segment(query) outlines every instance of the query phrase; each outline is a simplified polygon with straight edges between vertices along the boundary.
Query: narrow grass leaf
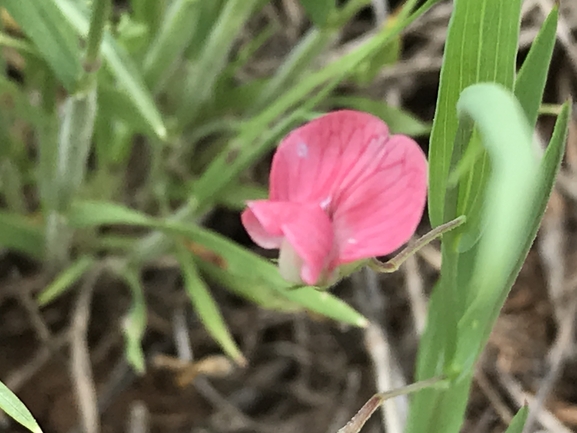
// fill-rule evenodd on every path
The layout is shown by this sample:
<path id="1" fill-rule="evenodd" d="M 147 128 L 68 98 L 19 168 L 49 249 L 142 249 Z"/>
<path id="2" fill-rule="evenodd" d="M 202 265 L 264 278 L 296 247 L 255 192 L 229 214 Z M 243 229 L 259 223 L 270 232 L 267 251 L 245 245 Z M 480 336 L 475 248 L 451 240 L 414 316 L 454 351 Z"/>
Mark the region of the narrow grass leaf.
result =
<path id="1" fill-rule="evenodd" d="M 299 306 L 342 322 L 357 326 L 365 326 L 367 322 L 365 318 L 341 300 L 328 293 L 318 291 L 313 286 L 294 290 L 280 275 L 277 268 L 270 262 L 238 245 L 222 236 L 193 224 L 185 224 L 172 221 L 160 221 L 123 206 L 106 202 L 88 201 L 77 201 L 72 207 L 68 216 L 70 224 L 75 227 L 90 227 L 116 224 L 137 225 L 162 230 L 173 237 L 189 239 L 203 248 L 195 250 L 200 258 L 217 265 L 224 276 L 224 281 L 231 281 L 230 278 L 239 278 L 247 292 L 253 289 L 273 291 L 279 296 Z M 268 299 L 276 298 L 275 295 L 267 294 Z"/>
<path id="2" fill-rule="evenodd" d="M 45 243 L 43 231 L 43 227 L 29 219 L 16 214 L 12 214 L 4 212 L 0 212 L 0 246 L 4 248 L 11 249 L 28 255 L 34 258 L 39 259 L 44 256 L 44 245 Z"/>
<path id="3" fill-rule="evenodd" d="M 512 88 L 514 79 L 520 17 L 520 0 L 503 1 L 499 0 L 457 0 L 454 4 L 454 8 L 449 26 L 441 74 L 438 98 L 431 136 L 429 156 L 430 165 L 429 214 L 433 226 L 441 225 L 447 219 L 453 219 L 459 215 L 444 215 L 445 199 L 449 173 L 457 130 L 457 120 L 456 104 L 462 90 L 472 84 L 479 82 L 494 82 L 502 84 L 507 88 Z M 488 175 L 487 158 L 483 155 L 470 173 L 469 177 L 461 183 L 461 208 L 472 209 L 474 205 L 480 206 L 481 200 L 477 197 L 484 186 L 483 178 Z M 471 221 L 468 217 L 468 225 L 471 226 Z"/>
<path id="4" fill-rule="evenodd" d="M 192 123 L 196 119 L 204 105 L 213 95 L 215 84 L 226 66 L 230 53 L 239 31 L 253 13 L 259 2 L 258 0 L 228 0 L 224 5 L 218 18 L 214 23 L 205 43 L 204 43 L 192 69 L 187 77 L 184 93 L 177 114 L 181 127 Z"/>
<path id="5" fill-rule="evenodd" d="M 405 20 L 399 21 L 394 25 L 381 31 L 357 49 L 343 56 L 322 69 L 307 76 L 282 94 L 256 115 L 243 125 L 241 132 L 231 141 L 229 146 L 214 159 L 196 182 L 192 199 L 200 209 L 211 201 L 216 199 L 223 189 L 232 183 L 239 174 L 253 163 L 275 144 L 275 140 L 298 122 L 305 120 L 304 116 L 319 103 L 327 98 L 328 93 L 346 77 L 351 74 L 360 63 L 381 47 L 386 44 L 404 28 L 423 14 L 439 0 L 429 0 Z M 271 130 L 271 125 L 292 108 L 292 113 L 279 122 Z"/>
<path id="6" fill-rule="evenodd" d="M 82 256 L 56 277 L 55 280 L 40 292 L 37 298 L 37 302 L 40 307 L 44 307 L 55 300 L 63 294 L 81 279 L 84 274 L 90 269 L 95 262 L 94 258 L 87 256 Z"/>
<path id="7" fill-rule="evenodd" d="M 319 27 L 323 27 L 327 22 L 332 12 L 336 10 L 336 5 L 335 0 L 300 0 L 301 5 L 302 5 L 310 19 L 315 25 Z"/>
<path id="8" fill-rule="evenodd" d="M 10 389 L 0 381 L 0 407 L 6 414 L 33 433 L 42 433 L 42 430 L 30 412 L 26 407 Z"/>
<path id="9" fill-rule="evenodd" d="M 152 217 L 149 217 L 142 213 L 121 205 L 110 202 L 96 201 L 77 201 L 72 206 L 68 215 L 70 224 L 75 227 L 92 227 L 104 225 L 124 225 L 153 226 L 158 225 Z"/>
<path id="10" fill-rule="evenodd" d="M 197 226 L 189 224 L 168 223 L 166 228 L 175 234 L 179 234 L 203 246 L 208 252 L 208 256 L 222 268 L 231 274 L 247 280 L 252 280 L 256 287 L 268 287 L 287 299 L 307 309 L 341 322 L 357 326 L 364 326 L 368 323 L 365 318 L 341 300 L 326 292 L 319 291 L 313 287 L 306 287 L 295 289 L 281 277 L 276 266 L 270 262 L 238 245 L 222 236 Z"/>
<path id="11" fill-rule="evenodd" d="M 428 134 L 432 127 L 427 123 L 420 120 L 411 114 L 399 108 L 390 105 L 384 102 L 362 97 L 337 97 L 330 99 L 333 103 L 344 108 L 348 108 L 368 112 L 378 117 L 386 123 L 393 134 L 403 134 L 411 136 L 422 136 Z"/>
<path id="12" fill-rule="evenodd" d="M 185 288 L 195 310 L 204 326 L 209 333 L 219 344 L 226 354 L 234 360 L 239 365 L 244 366 L 248 363 L 239 349 L 230 332 L 218 308 L 217 304 L 210 293 L 208 287 L 199 274 L 195 263 L 189 251 L 180 243 L 176 253 L 183 273 Z"/>
<path id="13" fill-rule="evenodd" d="M 529 413 L 529 409 L 527 405 L 524 405 L 517 413 L 512 420 L 507 429 L 504 433 L 522 433 L 524 427 Z"/>
<path id="14" fill-rule="evenodd" d="M 80 56 L 81 52 L 78 38 L 70 24 L 63 19 L 63 15 L 54 2 L 49 0 L 37 1 L 5 0 L 3 5 L 38 49 L 38 53 L 44 58 L 54 73 L 69 92 L 73 92 L 81 70 Z"/>
<path id="15" fill-rule="evenodd" d="M 211 281 L 222 286 L 231 292 L 266 309 L 284 312 L 296 312 L 301 311 L 303 307 L 295 303 L 289 301 L 283 294 L 271 288 L 271 285 L 265 281 L 254 276 L 239 275 L 231 271 L 224 270 L 223 268 L 207 259 L 197 255 L 195 258 L 197 265 L 204 275 Z"/>
<path id="16" fill-rule="evenodd" d="M 148 86 L 156 92 L 159 90 L 159 86 L 164 82 L 174 66 L 176 61 L 180 58 L 191 41 L 196 29 L 196 23 L 199 17 L 199 0 L 176 0 L 169 4 L 163 17 L 161 27 L 152 42 L 147 52 L 143 63 L 144 71 L 144 77 Z"/>
<path id="17" fill-rule="evenodd" d="M 516 96 L 523 108 L 529 124 L 532 129 L 535 125 L 541 103 L 556 40 L 556 32 L 559 12 L 558 7 L 554 7 L 547 17 L 533 43 L 516 79 L 514 90 Z"/>
<path id="18" fill-rule="evenodd" d="M 464 90 L 458 105 L 459 112 L 474 119 L 483 137 L 483 142 L 491 157 L 492 169 L 483 210 L 485 230 L 480 240 L 471 276 L 469 297 L 473 301 L 459 324 L 458 350 L 454 362 L 454 370 L 470 368 L 480 351 L 485 329 L 492 326 L 487 320 L 504 291 L 508 291 L 507 282 L 511 274 L 517 274 L 520 269 L 514 269 L 522 253 L 528 231 L 534 222 L 530 220 L 539 188 L 539 175 L 540 158 L 533 143 L 531 130 L 521 106 L 512 93 L 494 84 L 476 84 Z M 538 215 L 537 224 L 542 218 Z"/>
<path id="19" fill-rule="evenodd" d="M 146 86 L 140 72 L 126 51 L 118 45 L 110 33 L 106 31 L 101 49 L 103 58 L 106 65 L 116 79 L 118 87 L 122 89 L 130 99 L 133 108 L 148 123 L 159 139 L 164 140 L 167 136 L 167 130 L 150 92 Z M 72 0 L 49 0 L 56 4 L 62 12 L 68 25 L 73 25 L 77 33 L 83 37 L 87 36 L 89 28 L 89 12 L 78 3 Z"/>

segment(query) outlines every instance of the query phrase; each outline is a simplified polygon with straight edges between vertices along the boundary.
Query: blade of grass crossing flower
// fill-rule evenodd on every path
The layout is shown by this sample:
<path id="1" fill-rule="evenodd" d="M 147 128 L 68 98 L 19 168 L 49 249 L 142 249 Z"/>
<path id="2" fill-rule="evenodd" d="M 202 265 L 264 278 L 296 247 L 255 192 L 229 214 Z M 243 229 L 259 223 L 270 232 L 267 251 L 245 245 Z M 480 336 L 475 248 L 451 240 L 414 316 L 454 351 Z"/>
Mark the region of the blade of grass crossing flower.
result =
<path id="1" fill-rule="evenodd" d="M 47 305 L 55 300 L 63 294 L 81 279 L 84 274 L 91 268 L 95 261 L 91 256 L 82 256 L 57 276 L 55 280 L 40 292 L 37 298 L 38 305 L 42 307 Z"/>
<path id="2" fill-rule="evenodd" d="M 514 92 L 525 112 L 529 125 L 533 128 L 536 122 L 547 78 L 553 52 L 556 40 L 556 32 L 559 12 L 558 7 L 554 7 L 546 19 L 532 44 L 528 54 L 520 70 L 515 82 Z"/>
<path id="3" fill-rule="evenodd" d="M 282 279 L 276 266 L 242 247 L 217 234 L 197 226 L 189 224 L 168 223 L 167 228 L 177 234 L 184 236 L 206 248 L 207 252 L 220 267 L 230 273 L 246 280 L 252 280 L 256 286 L 267 286 L 293 303 L 322 315 L 329 317 L 338 321 L 356 326 L 365 326 L 367 322 L 365 318 L 345 303 L 327 292 L 321 292 L 312 287 L 305 287 L 297 289 L 292 289 L 289 283 Z"/>
<path id="4" fill-rule="evenodd" d="M 41 433 L 43 432 L 31 413 L 12 391 L 1 382 L 0 383 L 0 408 L 13 419 L 33 433 Z"/>
<path id="5" fill-rule="evenodd" d="M 200 260 L 208 262 L 209 273 L 219 281 L 233 285 L 236 290 L 250 298 L 250 291 L 255 290 L 255 299 L 264 299 L 265 305 L 274 308 L 279 308 L 277 300 L 284 300 L 285 304 L 282 309 L 295 310 L 297 306 L 354 326 L 366 326 L 366 319 L 345 303 L 329 293 L 319 291 L 312 287 L 293 289 L 280 275 L 276 266 L 259 256 L 238 245 L 222 236 L 193 224 L 184 224 L 173 221 L 160 221 L 123 206 L 107 202 L 79 201 L 74 204 L 69 215 L 70 224 L 76 227 L 92 227 L 101 225 L 122 224 L 143 226 L 163 230 L 170 240 L 185 238 L 197 244 L 203 248 L 191 247 Z M 203 270 L 206 268 L 199 264 Z"/>
<path id="6" fill-rule="evenodd" d="M 232 358 L 239 365 L 244 366 L 247 362 L 235 342 L 206 284 L 200 276 L 195 263 L 190 254 L 182 244 L 178 244 L 177 255 L 180 265 L 183 271 L 184 281 L 186 290 L 189 297 L 194 306 L 195 310 L 204 326 L 212 337 L 217 341 L 226 354 Z"/>
<path id="7" fill-rule="evenodd" d="M 520 0 L 515 0 L 504 2 L 500 0 L 457 0 L 454 4 L 454 8 L 449 27 L 445 48 L 437 106 L 432 130 L 429 157 L 430 164 L 429 213 L 433 227 L 442 224 L 446 218 L 451 219 L 464 213 L 468 218 L 468 225 L 471 226 L 473 219 L 463 209 L 469 210 L 473 204 L 480 204 L 476 198 L 483 186 L 482 178 L 488 173 L 486 156 L 482 156 L 470 173 L 470 177 L 462 181 L 461 206 L 456 215 L 444 215 L 446 189 L 457 127 L 456 103 L 462 90 L 472 84 L 485 81 L 499 83 L 508 88 L 513 87 L 520 18 Z"/>
<path id="8" fill-rule="evenodd" d="M 529 413 L 529 409 L 527 405 L 525 405 L 519 410 L 512 420 L 507 429 L 504 433 L 522 433 L 524 427 Z"/>
<path id="9" fill-rule="evenodd" d="M 132 296 L 132 305 L 123 322 L 123 328 L 125 339 L 125 353 L 128 362 L 135 370 L 139 374 L 145 373 L 145 357 L 141 346 L 147 323 L 147 314 L 143 288 L 137 271 L 133 269 L 129 268 L 123 270 L 120 276 L 125 281 L 129 288 Z"/>
<path id="10" fill-rule="evenodd" d="M 52 1 L 37 1 L 27 2 L 19 0 L 6 0 L 2 4 L 20 26 L 24 32 L 38 48 L 38 52 L 46 61 L 61 82 L 69 92 L 73 91 L 81 71 L 80 57 L 81 53 L 78 38 L 72 26 L 64 20 L 61 12 Z"/>
<path id="11" fill-rule="evenodd" d="M 149 123 L 151 128 L 162 141 L 166 138 L 167 131 L 160 114 L 148 89 L 138 69 L 134 64 L 126 51 L 118 45 L 110 33 L 106 31 L 102 46 L 102 55 L 107 66 L 116 79 L 118 85 L 128 96 L 135 112 L 139 113 L 144 121 Z M 72 0 L 49 0 L 57 5 L 62 12 L 67 22 L 74 27 L 77 33 L 83 37 L 87 36 L 89 29 L 89 12 L 79 3 Z"/>

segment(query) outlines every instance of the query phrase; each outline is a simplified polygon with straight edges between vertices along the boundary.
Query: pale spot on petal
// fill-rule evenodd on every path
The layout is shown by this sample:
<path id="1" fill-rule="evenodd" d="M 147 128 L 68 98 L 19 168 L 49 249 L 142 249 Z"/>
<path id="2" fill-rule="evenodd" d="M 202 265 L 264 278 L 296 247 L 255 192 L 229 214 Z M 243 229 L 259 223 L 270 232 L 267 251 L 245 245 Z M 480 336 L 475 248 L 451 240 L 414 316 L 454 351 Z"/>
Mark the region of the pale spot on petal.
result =
<path id="1" fill-rule="evenodd" d="M 329 196 L 320 202 L 320 207 L 324 210 L 326 210 L 331 203 L 333 197 Z"/>
<path id="2" fill-rule="evenodd" d="M 305 142 L 300 142 L 297 147 L 297 154 L 299 158 L 305 158 L 308 156 L 308 152 L 309 150 L 307 144 L 303 143 Z"/>

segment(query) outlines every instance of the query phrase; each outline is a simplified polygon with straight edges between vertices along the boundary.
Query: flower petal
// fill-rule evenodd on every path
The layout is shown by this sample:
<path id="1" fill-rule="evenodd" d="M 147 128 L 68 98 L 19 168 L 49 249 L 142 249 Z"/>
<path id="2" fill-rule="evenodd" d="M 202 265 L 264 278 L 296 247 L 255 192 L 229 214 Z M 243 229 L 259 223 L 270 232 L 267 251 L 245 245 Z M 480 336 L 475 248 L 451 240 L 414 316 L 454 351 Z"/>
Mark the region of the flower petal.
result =
<path id="1" fill-rule="evenodd" d="M 367 146 L 365 154 L 350 171 L 350 175 L 342 180 L 342 189 L 335 199 L 333 220 L 336 242 L 338 246 L 338 264 L 349 263 L 360 259 L 389 254 L 408 241 L 416 229 L 421 219 L 425 204 L 427 188 L 427 163 L 424 153 L 414 141 L 408 137 L 396 135 L 385 141 L 375 139 Z"/>
<path id="2" fill-rule="evenodd" d="M 376 117 L 366 113 L 348 110 L 341 110 L 324 115 L 296 129 L 286 136 L 280 144 L 273 158 L 270 180 L 271 199 L 296 202 L 314 202 L 323 203 L 325 208 L 329 206 L 335 194 L 341 187 L 342 181 L 351 176 L 351 169 L 356 173 L 364 170 L 359 161 L 371 161 L 371 152 L 369 144 L 376 138 L 383 142 L 388 139 L 389 133 L 386 124 Z"/>
<path id="3" fill-rule="evenodd" d="M 327 266 L 334 261 L 333 240 L 334 236 L 331 222 L 328 216 L 317 203 L 303 204 L 265 200 L 248 202 L 249 208 L 243 212 L 242 217 L 243 224 L 254 242 L 264 248 L 280 248 L 284 239 L 288 241 L 302 261 L 300 275 L 303 281 L 308 284 L 316 284 L 328 272 L 333 271 Z"/>

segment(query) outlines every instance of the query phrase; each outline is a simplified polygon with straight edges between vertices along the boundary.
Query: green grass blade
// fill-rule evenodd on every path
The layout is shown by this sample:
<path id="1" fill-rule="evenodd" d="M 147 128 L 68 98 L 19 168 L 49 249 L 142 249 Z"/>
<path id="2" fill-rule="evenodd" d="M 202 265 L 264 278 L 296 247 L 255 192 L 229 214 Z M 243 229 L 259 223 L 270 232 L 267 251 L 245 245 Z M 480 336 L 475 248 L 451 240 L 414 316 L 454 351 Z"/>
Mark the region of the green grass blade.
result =
<path id="1" fill-rule="evenodd" d="M 1 382 L 0 383 L 0 408 L 13 419 L 33 433 L 42 433 L 42 430 L 30 412 L 14 393 Z"/>
<path id="2" fill-rule="evenodd" d="M 209 291 L 208 287 L 199 274 L 195 263 L 190 254 L 181 243 L 177 249 L 177 256 L 183 273 L 185 288 L 195 310 L 204 326 L 209 333 L 219 344 L 226 354 L 234 360 L 239 365 L 243 366 L 247 364 L 246 360 L 239 349 L 230 332 L 221 314 L 215 301 Z"/>
<path id="3" fill-rule="evenodd" d="M 3 5 L 38 49 L 37 52 L 44 58 L 55 74 L 69 92 L 73 92 L 81 70 L 80 58 L 81 54 L 79 41 L 71 25 L 65 21 L 61 12 L 52 1 L 35 1 L 5 0 Z"/>
<path id="4" fill-rule="evenodd" d="M 201 111 L 202 107 L 213 95 L 215 84 L 225 67 L 234 42 L 239 31 L 253 13 L 259 2 L 258 0 L 228 0 L 225 4 L 198 56 L 192 69 L 189 73 L 181 103 L 177 113 L 177 117 L 181 126 L 187 125 L 193 122 Z"/>
<path id="5" fill-rule="evenodd" d="M 34 223 L 30 220 L 19 215 L 0 212 L 0 246 L 6 248 L 21 252 L 39 260 L 44 256 L 44 244 L 45 244 L 42 226 Z"/>
<path id="6" fill-rule="evenodd" d="M 37 298 L 37 301 L 40 307 L 45 306 L 57 299 L 81 279 L 84 274 L 92 267 L 95 262 L 94 258 L 87 256 L 82 256 L 57 276 L 55 280 L 40 292 Z"/>
<path id="7" fill-rule="evenodd" d="M 315 25 L 319 27 L 323 27 L 327 23 L 330 16 L 336 9 L 336 5 L 335 0 L 301 0 L 300 2 L 302 6 L 305 10 L 310 19 Z"/>
<path id="8" fill-rule="evenodd" d="M 197 243 L 207 250 L 210 257 L 214 257 L 220 264 L 219 270 L 212 268 L 213 272 L 224 274 L 221 281 L 230 281 L 231 275 L 241 281 L 253 290 L 274 291 L 280 297 L 309 310 L 326 316 L 338 321 L 356 326 L 365 326 L 367 322 L 365 318 L 341 300 L 328 293 L 318 291 L 313 286 L 294 290 L 289 283 L 282 279 L 277 268 L 270 262 L 238 245 L 226 238 L 194 224 L 186 224 L 170 221 L 160 221 L 120 205 L 106 202 L 88 201 L 78 201 L 72 207 L 68 216 L 70 224 L 76 228 L 118 224 L 145 226 L 165 231 L 172 238 L 185 238 Z M 276 299 L 275 295 L 265 294 L 270 299 Z M 201 260 L 204 254 L 199 254 Z"/>
<path id="9" fill-rule="evenodd" d="M 424 426 L 435 431 L 442 423 L 444 432 L 458 432 L 464 416 L 465 404 L 470 387 L 474 365 L 488 338 L 493 325 L 534 239 L 548 200 L 563 153 L 569 107 L 565 105 L 557 123 L 553 137 L 544 157 L 540 159 L 532 140 L 532 133 L 521 106 L 512 93 L 501 86 L 486 83 L 471 86 L 464 91 L 459 103 L 459 112 L 473 118 L 476 122 L 492 161 L 492 171 L 483 208 L 483 217 L 486 227 L 477 246 L 464 254 L 460 254 L 456 263 L 448 263 L 456 274 L 455 286 L 466 293 L 466 311 L 459 311 L 460 318 L 457 330 L 456 350 L 454 354 L 442 351 L 444 335 L 440 335 L 443 306 L 449 300 L 440 289 L 435 290 L 431 311 L 426 338 L 435 339 L 441 350 L 436 349 L 432 341 L 425 341 L 422 346 L 429 351 L 419 355 L 419 378 L 441 370 L 454 377 L 458 376 L 453 385 L 445 391 L 427 391 L 416 396 L 412 406 L 409 431 L 420 431 Z"/>
<path id="10" fill-rule="evenodd" d="M 514 77 L 520 17 L 520 0 L 503 1 L 499 0 L 456 0 L 448 31 L 440 82 L 437 106 L 432 130 L 429 157 L 430 164 L 429 213 L 433 226 L 441 225 L 447 219 L 454 219 L 458 214 L 450 216 L 444 214 L 447 185 L 457 127 L 456 103 L 462 90 L 472 84 L 479 82 L 496 82 L 512 89 Z M 473 204 L 483 184 L 480 178 L 486 175 L 486 158 L 482 157 L 468 179 L 463 184 L 467 190 L 462 192 L 466 197 L 463 204 L 466 207 Z"/>
<path id="11" fill-rule="evenodd" d="M 519 410 L 512 420 L 507 429 L 504 433 L 522 433 L 524 427 L 529 413 L 529 409 L 527 405 L 525 405 Z"/>
<path id="12" fill-rule="evenodd" d="M 150 124 L 151 128 L 156 134 L 159 139 L 164 140 L 167 136 L 167 131 L 160 114 L 149 91 L 146 86 L 138 68 L 134 64 L 126 51 L 120 46 L 116 42 L 109 32 L 106 32 L 101 49 L 104 62 L 116 79 L 119 87 L 124 91 L 131 101 L 133 109 L 142 116 L 144 120 Z M 49 0 L 55 3 L 62 12 L 67 23 L 74 26 L 76 32 L 83 37 L 87 36 L 89 28 L 89 15 L 87 10 L 83 9 L 79 3 L 72 0 Z"/>
<path id="13" fill-rule="evenodd" d="M 165 81 L 168 75 L 171 71 L 175 63 L 184 52 L 195 33 L 196 25 L 199 15 L 199 0 L 176 0 L 169 4 L 158 33 L 154 39 L 147 52 L 143 63 L 145 80 L 151 89 L 158 93 L 159 88 Z"/>
<path id="14" fill-rule="evenodd" d="M 515 82 L 514 92 L 524 110 L 526 116 L 529 123 L 530 127 L 534 128 L 541 103 L 556 40 L 556 32 L 559 12 L 558 7 L 554 7 L 546 19 L 532 44 L 528 54 L 520 70 Z"/>

